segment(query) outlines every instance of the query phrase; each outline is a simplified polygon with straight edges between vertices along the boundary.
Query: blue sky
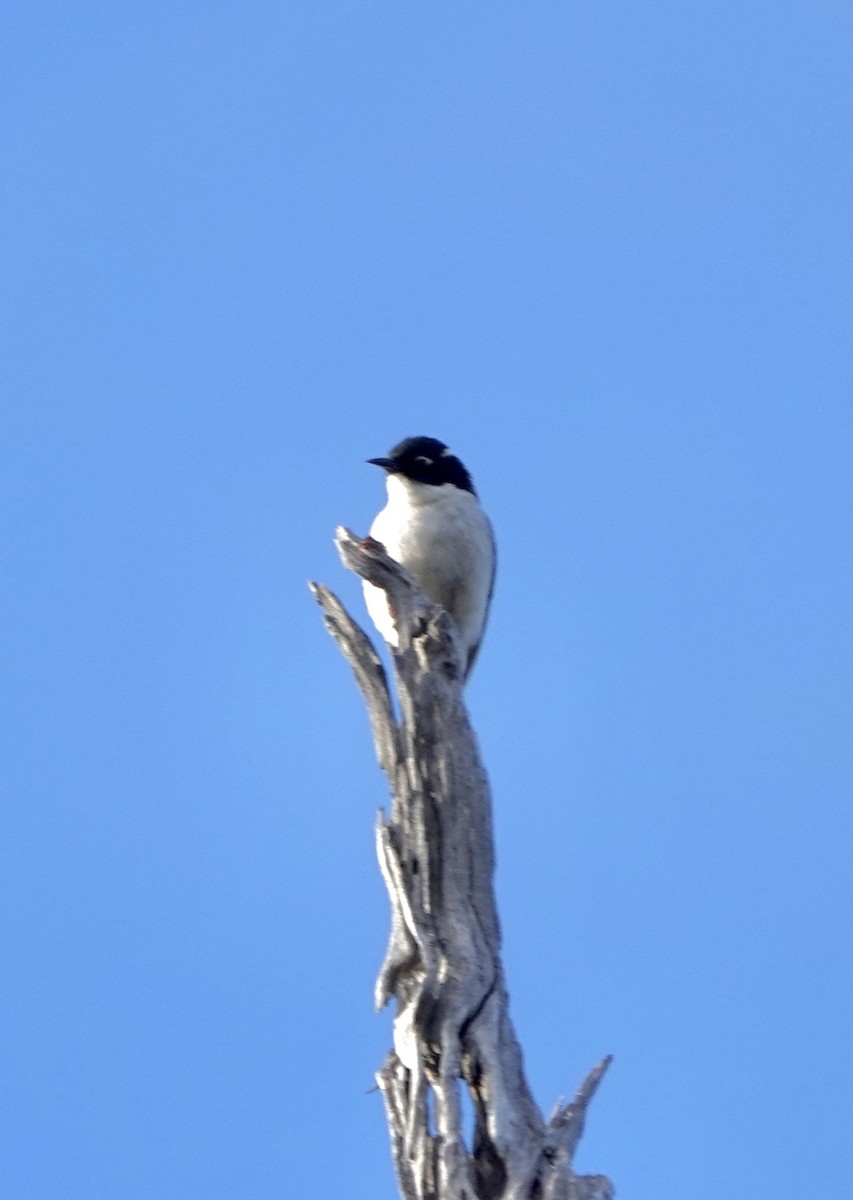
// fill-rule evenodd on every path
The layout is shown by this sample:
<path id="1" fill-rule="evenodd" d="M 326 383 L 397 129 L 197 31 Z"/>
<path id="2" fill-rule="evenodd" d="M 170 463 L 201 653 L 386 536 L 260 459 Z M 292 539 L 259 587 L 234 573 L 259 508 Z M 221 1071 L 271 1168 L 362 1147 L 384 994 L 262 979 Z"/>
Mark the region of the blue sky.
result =
<path id="1" fill-rule="evenodd" d="M 846 1194 L 849 1038 L 847 144 L 848 14 L 834 3 L 446 4 L 12 3 L 2 13 L 2 413 L 3 903 L 1 1193 L 12 1200 L 256 1200 L 394 1197 L 380 1098 L 369 1091 L 391 1031 L 370 1005 L 388 918 L 371 842 L 375 809 L 386 801 L 360 700 L 304 586 L 318 577 L 362 614 L 359 585 L 339 566 L 330 539 L 338 522 L 363 532 L 382 501 L 381 478 L 362 461 L 419 432 L 448 440 L 470 466 L 499 536 L 500 572 L 488 637 L 468 693 L 496 804 L 497 889 L 513 1013 L 535 1095 L 546 1109 L 608 1051 L 616 1060 L 593 1108 L 577 1165 L 611 1175 L 623 1200 L 789 1200 Z"/>

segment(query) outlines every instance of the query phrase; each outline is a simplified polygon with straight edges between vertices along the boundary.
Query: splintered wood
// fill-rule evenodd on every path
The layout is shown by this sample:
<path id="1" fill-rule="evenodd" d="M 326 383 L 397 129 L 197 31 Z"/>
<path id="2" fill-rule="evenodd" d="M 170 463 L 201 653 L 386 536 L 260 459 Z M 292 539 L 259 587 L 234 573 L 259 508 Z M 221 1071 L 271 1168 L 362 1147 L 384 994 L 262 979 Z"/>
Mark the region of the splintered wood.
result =
<path id="1" fill-rule="evenodd" d="M 371 642 L 327 587 L 311 585 L 329 630 L 353 670 L 368 711 L 378 761 L 387 777 L 391 795 L 391 817 L 380 811 L 376 825 L 376 848 L 391 907 L 391 932 L 374 993 L 378 1008 L 394 1000 L 394 1045 L 376 1076 L 384 1099 L 399 1189 L 402 1200 L 613 1200 L 613 1186 L 604 1176 L 576 1176 L 571 1165 L 589 1104 L 609 1064 L 609 1055 L 593 1068 L 570 1103 L 558 1105 L 547 1120 L 541 1115 L 525 1079 L 520 1048 L 511 1023 L 500 952 L 500 931 L 493 890 L 494 855 L 489 785 L 463 700 L 457 637 L 450 618 L 420 593 L 409 576 L 374 542 L 339 528 L 335 541 L 346 567 L 386 592 L 397 625 L 399 646 L 394 655 L 399 718 L 395 711 L 384 668 Z M 474 1134 L 466 1141 L 460 1088 L 466 1088 L 474 1115 Z"/>

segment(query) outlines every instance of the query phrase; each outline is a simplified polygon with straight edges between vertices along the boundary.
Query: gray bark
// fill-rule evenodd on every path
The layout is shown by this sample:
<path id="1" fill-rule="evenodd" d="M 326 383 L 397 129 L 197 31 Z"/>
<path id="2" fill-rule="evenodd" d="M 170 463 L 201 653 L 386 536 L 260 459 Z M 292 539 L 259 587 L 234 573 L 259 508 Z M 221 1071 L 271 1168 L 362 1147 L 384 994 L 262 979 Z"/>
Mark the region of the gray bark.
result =
<path id="1" fill-rule="evenodd" d="M 353 671 L 367 706 L 378 760 L 392 792 L 390 820 L 381 809 L 376 822 L 376 850 L 391 904 L 391 933 L 374 992 L 377 1008 L 395 1000 L 394 1044 L 376 1077 L 385 1105 L 400 1195 L 405 1200 L 611 1200 L 614 1188 L 604 1176 L 577 1176 L 571 1166 L 589 1104 L 609 1064 L 609 1055 L 592 1069 L 569 1104 L 558 1104 L 547 1120 L 540 1114 L 524 1075 L 521 1051 L 512 1027 L 500 953 L 500 931 L 492 884 L 494 857 L 489 786 L 463 700 L 457 639 L 450 617 L 427 600 L 404 570 L 375 542 L 339 529 L 335 540 L 346 567 L 386 592 L 398 626 L 399 646 L 394 659 L 400 715 L 397 719 L 383 666 L 369 639 L 325 586 L 311 585 L 327 626 Z M 466 1087 L 475 1116 L 471 1144 L 465 1142 L 460 1087 Z"/>

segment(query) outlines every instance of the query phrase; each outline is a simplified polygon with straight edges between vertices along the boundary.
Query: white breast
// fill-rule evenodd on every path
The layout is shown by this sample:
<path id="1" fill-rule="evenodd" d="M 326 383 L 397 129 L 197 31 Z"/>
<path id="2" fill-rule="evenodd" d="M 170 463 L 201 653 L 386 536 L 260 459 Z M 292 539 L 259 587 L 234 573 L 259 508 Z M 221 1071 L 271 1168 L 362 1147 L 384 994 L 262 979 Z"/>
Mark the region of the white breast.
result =
<path id="1" fill-rule="evenodd" d="M 384 545 L 389 555 L 405 567 L 428 597 L 447 611 L 455 621 L 463 643 L 463 654 L 466 661 L 481 639 L 487 613 L 495 566 L 494 542 L 490 524 L 475 496 L 450 484 L 438 487 L 414 483 L 397 474 L 387 478 L 388 502 L 371 525 L 370 535 Z M 397 636 L 383 591 L 365 583 L 364 588 L 368 611 L 382 637 L 394 647 L 397 643 Z"/>

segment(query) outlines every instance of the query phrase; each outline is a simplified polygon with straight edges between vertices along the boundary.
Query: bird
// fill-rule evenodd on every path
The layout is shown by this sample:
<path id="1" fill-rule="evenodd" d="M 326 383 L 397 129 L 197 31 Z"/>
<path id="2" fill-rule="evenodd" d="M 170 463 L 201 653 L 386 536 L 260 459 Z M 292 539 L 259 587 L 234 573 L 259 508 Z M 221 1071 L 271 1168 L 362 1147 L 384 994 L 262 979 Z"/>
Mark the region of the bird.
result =
<path id="1" fill-rule="evenodd" d="M 454 622 L 461 640 L 463 681 L 470 675 L 482 640 L 495 581 L 496 549 L 492 526 L 480 503 L 468 469 L 445 443 L 433 437 L 408 437 L 393 447 L 387 456 L 366 460 L 386 472 L 387 502 L 370 527 L 370 537 L 382 544 L 388 555 L 406 569 L 429 600 L 446 610 Z M 399 640 L 384 591 L 364 581 L 366 607 L 380 635 L 394 648 Z"/>

